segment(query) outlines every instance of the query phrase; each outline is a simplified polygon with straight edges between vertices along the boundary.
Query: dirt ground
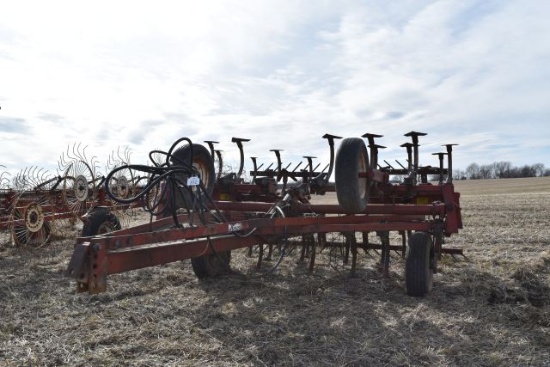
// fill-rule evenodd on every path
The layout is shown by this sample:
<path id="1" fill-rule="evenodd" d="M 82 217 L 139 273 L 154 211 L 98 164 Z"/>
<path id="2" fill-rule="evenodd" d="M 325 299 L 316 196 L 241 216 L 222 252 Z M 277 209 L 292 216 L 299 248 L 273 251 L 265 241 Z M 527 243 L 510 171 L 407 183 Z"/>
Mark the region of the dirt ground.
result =
<path id="1" fill-rule="evenodd" d="M 361 253 L 357 277 L 349 277 L 349 269 L 333 252 L 325 251 L 319 255 L 315 271 L 309 274 L 305 263 L 298 263 L 298 251 L 291 252 L 273 274 L 263 277 L 255 275 L 230 275 L 215 279 L 197 280 L 188 261 L 174 263 L 110 276 L 108 292 L 98 295 L 76 294 L 74 283 L 64 275 L 74 242 L 71 236 L 61 236 L 40 249 L 0 247 L 0 366 L 487 366 L 550 366 L 550 181 L 519 181 L 493 180 L 494 182 L 456 182 L 457 190 L 462 193 L 461 201 L 464 229 L 457 235 L 447 239 L 445 246 L 462 248 L 466 257 L 445 256 L 441 261 L 433 292 L 424 298 L 408 297 L 404 289 L 404 262 L 399 253 L 393 253 L 390 278 L 383 278 L 376 269 L 377 253 Z M 232 262 L 235 268 L 247 272 L 256 261 L 247 257 L 245 250 L 234 251 Z"/>

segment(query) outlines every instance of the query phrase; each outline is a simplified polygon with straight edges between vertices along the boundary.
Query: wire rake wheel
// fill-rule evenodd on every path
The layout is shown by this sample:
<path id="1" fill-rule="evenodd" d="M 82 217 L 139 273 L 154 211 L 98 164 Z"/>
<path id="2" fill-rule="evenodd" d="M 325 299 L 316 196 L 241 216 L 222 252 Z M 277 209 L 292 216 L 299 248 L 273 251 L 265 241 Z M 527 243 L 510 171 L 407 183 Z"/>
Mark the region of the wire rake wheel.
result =
<path id="1" fill-rule="evenodd" d="M 97 190 L 94 171 L 90 165 L 86 161 L 80 160 L 74 160 L 69 166 L 65 173 L 63 181 L 62 192 L 65 203 L 68 211 L 72 213 L 76 217 L 80 218 L 83 215 L 91 208 L 94 203 L 94 199 L 97 193 Z"/>
<path id="2" fill-rule="evenodd" d="M 40 247 L 46 244 L 50 238 L 55 216 L 53 211 L 54 205 L 52 205 L 49 195 L 42 193 L 30 197 L 27 195 L 21 195 L 16 202 L 10 216 L 10 229 L 13 242 L 15 246 L 25 246 Z"/>
<path id="3" fill-rule="evenodd" d="M 150 187 L 141 199 L 141 206 L 147 209 L 152 215 L 156 215 L 161 212 L 164 198 L 164 192 L 163 188 L 165 187 L 166 183 L 163 179 L 156 184 Z"/>
<path id="4" fill-rule="evenodd" d="M 112 194 L 117 198 L 122 199 L 126 199 L 134 195 L 135 191 L 134 187 L 135 179 L 135 173 L 133 169 L 126 167 L 116 172 L 116 174 L 110 177 L 109 186 Z M 135 216 L 134 209 L 136 207 L 125 203 L 120 203 L 116 200 L 111 204 L 111 209 L 119 219 L 122 226 L 127 228 L 130 224 L 130 222 Z"/>

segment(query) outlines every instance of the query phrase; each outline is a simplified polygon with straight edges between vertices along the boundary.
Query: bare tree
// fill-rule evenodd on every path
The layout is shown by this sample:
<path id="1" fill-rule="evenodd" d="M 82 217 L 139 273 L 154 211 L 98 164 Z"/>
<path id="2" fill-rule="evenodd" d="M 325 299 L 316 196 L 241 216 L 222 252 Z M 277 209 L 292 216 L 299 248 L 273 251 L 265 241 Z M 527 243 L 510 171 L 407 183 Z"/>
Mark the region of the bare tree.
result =
<path id="1" fill-rule="evenodd" d="M 511 162 L 506 161 L 503 161 L 499 162 L 495 162 L 494 164 L 494 168 L 495 176 L 498 178 L 504 178 L 509 177 L 511 168 L 512 166 Z"/>
<path id="2" fill-rule="evenodd" d="M 466 169 L 466 177 L 469 179 L 479 179 L 480 177 L 480 172 L 479 174 L 480 169 L 479 165 L 475 163 L 471 163 Z"/>
<path id="3" fill-rule="evenodd" d="M 533 165 L 533 168 L 537 177 L 542 177 L 545 171 L 545 167 L 544 164 L 540 163 L 538 163 Z"/>
<path id="4" fill-rule="evenodd" d="M 487 179 L 494 178 L 494 166 L 492 165 L 481 165 L 479 168 L 479 178 L 483 179 Z"/>

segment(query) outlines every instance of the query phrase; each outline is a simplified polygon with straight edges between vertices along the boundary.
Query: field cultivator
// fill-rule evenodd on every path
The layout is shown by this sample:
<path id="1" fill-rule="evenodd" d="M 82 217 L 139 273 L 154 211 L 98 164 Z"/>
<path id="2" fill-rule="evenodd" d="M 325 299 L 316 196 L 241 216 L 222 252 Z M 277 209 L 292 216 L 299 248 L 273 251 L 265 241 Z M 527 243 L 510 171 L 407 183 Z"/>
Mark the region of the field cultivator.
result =
<path id="1" fill-rule="evenodd" d="M 259 271 L 265 258 L 271 256 L 271 250 L 278 251 L 279 257 L 271 271 L 295 248 L 300 248 L 300 261 L 309 258 L 309 270 L 313 271 L 317 256 L 325 250 L 341 254 L 341 261 L 348 264 L 352 275 L 357 271 L 358 249 L 380 251 L 379 269 L 388 277 L 391 249 L 406 253 L 405 274 L 407 294 L 421 297 L 431 291 L 433 274 L 437 272 L 437 263 L 443 253 L 461 253 L 459 249 L 445 248 L 443 239 L 456 233 L 462 228 L 459 193 L 455 192 L 452 180 L 452 144 L 447 144 L 445 152 L 438 153 L 439 167 L 419 166 L 418 138 L 425 133 L 411 132 L 405 135 L 412 141 L 402 145 L 407 150 L 407 164 L 397 168 L 379 165 L 378 154 L 383 147 L 374 142 L 380 135 L 366 134 L 361 138 L 345 138 L 335 153 L 335 143 L 340 137 L 327 134 L 323 138 L 329 143 L 330 161 L 322 171 L 313 166 L 312 157 L 306 155 L 304 168 L 283 166 L 279 150 L 273 150 L 277 159 L 274 169 L 259 167 L 255 158 L 248 183 L 243 177 L 244 157 L 243 144 L 247 139 L 233 138 L 241 153 L 238 172 L 223 175 L 222 153 L 214 149 L 216 142 L 207 141 L 208 148 L 187 138 L 178 139 L 167 152 L 151 151 L 152 165 L 122 165 L 111 171 L 104 180 L 107 197 L 125 206 L 138 202 L 150 216 L 149 223 L 101 234 L 94 231 L 112 220 L 109 210 L 97 211 L 85 225 L 85 236 L 78 237 L 66 274 L 75 280 L 79 292 L 99 293 L 107 291 L 107 275 L 189 259 L 198 278 L 210 277 L 231 272 L 232 251 L 243 248 L 249 256 L 257 255 L 255 268 Z M 121 196 L 111 178 L 119 176 L 131 177 L 147 177 L 147 181 L 130 195 Z M 338 204 L 313 204 L 310 195 L 322 195 L 335 190 Z M 390 244 L 390 232 L 401 234 L 401 244 Z M 373 232 L 379 239 L 378 243 L 370 243 L 369 236 Z M 397 184 L 392 179 L 395 175 L 402 178 Z M 428 181 L 433 177 L 437 178 L 435 184 Z M 330 180 L 334 172 L 334 185 Z"/>
<path id="2" fill-rule="evenodd" d="M 104 176 L 98 175 L 95 160 L 89 160 L 85 157 L 83 149 L 76 145 L 60 157 L 58 164 L 60 174 L 52 175 L 45 170 L 37 167 L 24 168 L 11 180 L 3 173 L 0 190 L 0 221 L 1 245 L 7 245 L 40 247 L 46 244 L 54 232 L 61 237 L 74 236 L 74 224 L 86 221 L 92 211 L 109 209 L 113 216 L 113 221 L 108 230 L 121 229 L 120 218 L 124 218 L 131 205 L 122 205 L 107 199 L 104 188 Z M 137 179 L 121 177 L 113 177 L 113 185 L 120 197 L 129 194 L 137 184 Z M 120 161 L 110 159 L 111 169 L 117 166 L 113 163 L 124 164 Z"/>

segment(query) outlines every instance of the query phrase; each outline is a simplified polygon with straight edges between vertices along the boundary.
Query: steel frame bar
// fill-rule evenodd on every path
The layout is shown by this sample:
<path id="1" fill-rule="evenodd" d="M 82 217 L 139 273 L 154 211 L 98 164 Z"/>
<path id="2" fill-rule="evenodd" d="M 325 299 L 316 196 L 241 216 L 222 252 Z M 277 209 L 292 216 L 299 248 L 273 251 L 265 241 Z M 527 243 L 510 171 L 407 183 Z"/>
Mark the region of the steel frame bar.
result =
<path id="1" fill-rule="evenodd" d="M 447 228 L 447 223 L 444 219 L 448 213 L 448 205 L 444 203 L 426 205 L 406 204 L 392 205 L 372 204 L 368 205 L 365 214 L 353 215 L 342 213 L 338 205 L 311 205 L 301 204 L 293 208 L 299 214 L 310 214 L 303 216 L 246 219 L 228 222 L 196 225 L 199 213 L 179 215 L 178 219 L 183 226 L 175 227 L 172 218 L 166 218 L 99 236 L 78 238 L 76 246 L 68 268 L 68 275 L 76 279 L 78 292 L 98 293 L 106 291 L 107 275 L 188 259 L 195 257 L 267 243 L 270 238 L 334 232 L 413 231 L 439 232 L 448 231 L 453 234 L 459 228 Z M 214 202 L 218 209 L 242 214 L 246 212 L 266 212 L 272 206 L 263 203 Z M 212 220 L 212 214 L 205 211 L 203 220 Z"/>

